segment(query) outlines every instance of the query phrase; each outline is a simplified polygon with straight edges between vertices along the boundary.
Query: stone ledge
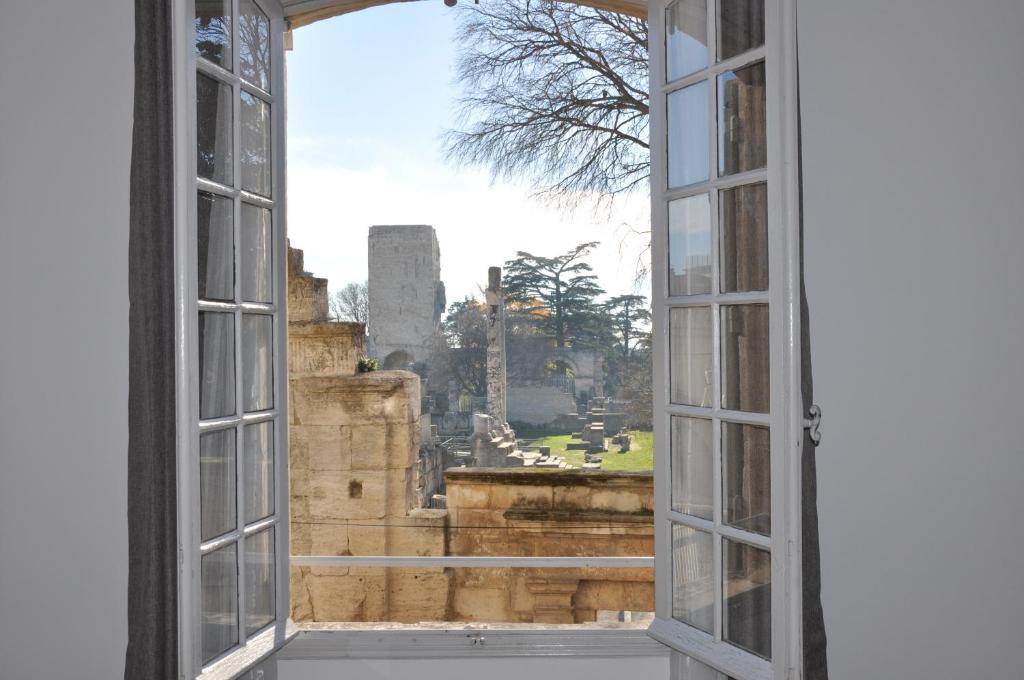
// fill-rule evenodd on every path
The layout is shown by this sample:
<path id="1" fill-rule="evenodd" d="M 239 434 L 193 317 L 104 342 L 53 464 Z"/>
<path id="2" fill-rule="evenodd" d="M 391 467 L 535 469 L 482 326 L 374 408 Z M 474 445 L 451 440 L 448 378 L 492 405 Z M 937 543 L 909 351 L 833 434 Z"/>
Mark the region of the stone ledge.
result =
<path id="1" fill-rule="evenodd" d="M 653 485 L 653 471 L 601 471 L 530 468 L 454 468 L 445 471 L 445 484 L 478 484 L 483 483 L 513 485 L 548 486 L 582 486 L 595 487 Z"/>
<path id="2" fill-rule="evenodd" d="M 563 510 L 555 510 L 539 508 L 510 508 L 504 512 L 503 516 L 506 520 L 515 521 L 564 523 L 578 524 L 583 523 L 593 523 L 605 526 L 609 524 L 623 524 L 649 526 L 653 527 L 653 511 L 649 510 L 634 513 L 609 511 Z"/>

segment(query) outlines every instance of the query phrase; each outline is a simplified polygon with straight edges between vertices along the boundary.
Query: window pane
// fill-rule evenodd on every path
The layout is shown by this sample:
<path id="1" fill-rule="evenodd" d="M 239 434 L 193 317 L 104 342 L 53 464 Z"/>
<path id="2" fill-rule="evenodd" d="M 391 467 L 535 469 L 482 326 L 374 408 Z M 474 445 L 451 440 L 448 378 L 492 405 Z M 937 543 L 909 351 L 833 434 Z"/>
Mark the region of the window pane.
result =
<path id="1" fill-rule="evenodd" d="M 669 233 L 669 295 L 691 295 L 711 292 L 711 250 L 710 201 L 707 193 L 669 202 L 668 211 Z"/>
<path id="2" fill-rule="evenodd" d="M 771 563 L 770 554 L 763 550 L 729 540 L 723 540 L 723 561 L 725 600 L 723 608 L 723 639 L 766 658 L 771 658 Z"/>
<path id="3" fill-rule="evenodd" d="M 249 637 L 273 621 L 276 617 L 275 550 L 274 527 L 245 538 L 246 633 Z"/>
<path id="4" fill-rule="evenodd" d="M 236 485 L 236 434 L 234 429 L 227 429 L 200 435 L 201 541 L 207 541 L 237 528 L 235 487 Z"/>
<path id="5" fill-rule="evenodd" d="M 201 596 L 202 620 L 201 624 L 202 656 L 204 664 L 237 644 L 238 640 L 237 557 L 237 544 L 234 543 L 205 555 L 201 558 Z"/>
<path id="6" fill-rule="evenodd" d="M 231 0 L 195 0 L 195 45 L 197 55 L 217 64 L 228 70 L 232 70 L 231 33 Z"/>
<path id="7" fill-rule="evenodd" d="M 248 412 L 268 409 L 273 407 L 273 378 L 272 369 L 273 337 L 272 339 L 273 321 L 271 315 L 247 314 L 243 316 L 242 340 L 243 344 L 243 380 L 244 410 Z"/>
<path id="8" fill-rule="evenodd" d="M 724 517 L 726 523 L 745 530 L 769 536 L 771 528 L 770 440 L 769 429 L 765 427 L 733 423 L 722 423 L 722 446 Z"/>
<path id="9" fill-rule="evenodd" d="M 241 0 L 239 6 L 240 77 L 269 92 L 270 74 L 270 42 L 269 21 L 266 15 L 250 0 Z"/>
<path id="10" fill-rule="evenodd" d="M 204 419 L 220 417 L 235 414 L 234 316 L 230 313 L 200 312 L 199 321 L 200 417 Z"/>
<path id="11" fill-rule="evenodd" d="M 241 211 L 241 245 L 242 251 L 241 288 L 243 301 L 273 303 L 271 271 L 272 245 L 271 210 L 243 203 Z"/>
<path id="12" fill-rule="evenodd" d="M 232 91 L 231 87 L 202 74 L 197 74 L 197 172 L 199 176 L 230 186 L 233 180 L 232 167 L 233 160 L 232 143 Z"/>
<path id="13" fill-rule="evenodd" d="M 672 533 L 673 618 L 710 633 L 714 623 L 714 611 L 713 546 L 711 534 L 674 523 Z"/>
<path id="14" fill-rule="evenodd" d="M 679 187 L 707 180 L 709 176 L 709 121 L 708 108 L 709 86 L 707 80 L 671 93 L 667 96 L 668 120 L 668 180 L 669 188 Z"/>
<path id="15" fill-rule="evenodd" d="M 770 405 L 769 374 L 769 318 L 767 304 L 722 306 L 721 314 L 722 408 L 734 410 L 767 413 Z"/>
<path id="16" fill-rule="evenodd" d="M 707 30 L 707 9 L 706 0 L 677 0 L 666 8 L 666 68 L 668 81 L 672 81 L 706 67 L 708 63 Z"/>
<path id="17" fill-rule="evenodd" d="M 766 133 L 765 66 L 762 62 L 720 75 L 718 81 L 719 97 L 718 101 L 719 135 L 719 171 L 722 176 L 764 167 L 766 163 L 767 149 Z"/>
<path id="18" fill-rule="evenodd" d="M 707 407 L 711 407 L 712 373 L 712 320 L 710 307 L 695 307 L 670 309 L 670 379 L 672 403 Z"/>
<path id="19" fill-rule="evenodd" d="M 672 416 L 671 421 L 671 468 L 672 490 L 671 506 L 673 510 L 709 520 L 713 519 L 713 481 L 712 424 L 711 420 Z"/>
<path id="20" fill-rule="evenodd" d="M 251 523 L 274 513 L 273 491 L 274 481 L 274 423 L 270 421 L 246 426 L 244 430 L 244 455 L 245 517 L 246 523 Z"/>
<path id="21" fill-rule="evenodd" d="M 264 196 L 269 197 L 271 192 L 270 119 L 270 109 L 269 105 L 253 95 L 243 92 L 241 96 L 241 157 L 242 189 Z"/>
<path id="22" fill-rule="evenodd" d="M 203 192 L 199 192 L 197 206 L 198 227 L 197 232 L 198 254 L 198 295 L 200 299 L 226 301 L 234 301 L 233 203 L 232 199 Z"/>
<path id="23" fill-rule="evenodd" d="M 720 202 L 722 265 L 721 288 L 723 292 L 756 291 L 767 290 L 769 283 L 767 225 L 767 185 L 762 183 L 725 190 L 720 193 Z"/>
<path id="24" fill-rule="evenodd" d="M 764 44 L 765 28 L 764 0 L 719 0 L 719 9 L 720 59 L 726 59 Z"/>

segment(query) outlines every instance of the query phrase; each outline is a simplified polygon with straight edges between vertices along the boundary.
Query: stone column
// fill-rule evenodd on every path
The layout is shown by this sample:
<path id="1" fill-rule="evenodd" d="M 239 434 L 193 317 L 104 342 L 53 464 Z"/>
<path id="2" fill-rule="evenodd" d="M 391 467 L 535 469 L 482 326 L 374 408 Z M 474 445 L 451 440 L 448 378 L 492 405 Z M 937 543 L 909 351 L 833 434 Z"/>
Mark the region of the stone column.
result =
<path id="1" fill-rule="evenodd" d="M 505 341 L 505 320 L 504 297 L 501 282 L 501 267 L 490 267 L 488 271 L 488 287 L 486 291 L 486 302 L 488 306 L 488 343 L 486 355 L 487 401 L 488 412 L 499 425 L 507 423 L 507 397 Z"/>

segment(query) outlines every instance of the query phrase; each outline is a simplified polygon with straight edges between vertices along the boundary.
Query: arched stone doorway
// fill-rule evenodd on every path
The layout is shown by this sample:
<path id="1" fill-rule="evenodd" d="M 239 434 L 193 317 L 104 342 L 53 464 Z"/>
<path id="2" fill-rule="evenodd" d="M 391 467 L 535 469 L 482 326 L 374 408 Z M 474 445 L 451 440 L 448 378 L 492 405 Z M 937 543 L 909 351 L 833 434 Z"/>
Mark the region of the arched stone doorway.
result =
<path id="1" fill-rule="evenodd" d="M 282 0 L 288 30 L 314 23 L 321 20 L 375 6 L 400 2 L 409 2 L 414 0 Z M 647 16 L 647 3 L 643 0 L 576 0 L 577 4 L 643 17 Z"/>

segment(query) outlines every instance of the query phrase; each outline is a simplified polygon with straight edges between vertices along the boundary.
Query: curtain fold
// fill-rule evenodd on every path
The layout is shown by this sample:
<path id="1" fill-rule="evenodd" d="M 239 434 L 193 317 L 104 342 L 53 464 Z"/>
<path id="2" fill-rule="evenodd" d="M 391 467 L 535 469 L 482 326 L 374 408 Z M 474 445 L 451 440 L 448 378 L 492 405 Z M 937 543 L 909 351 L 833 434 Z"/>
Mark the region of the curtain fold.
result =
<path id="1" fill-rule="evenodd" d="M 178 671 L 177 526 L 174 318 L 173 70 L 171 0 L 135 0 L 134 120 L 130 182 L 129 268 L 129 402 L 128 495 L 129 570 L 128 589 L 128 635 L 124 679 L 176 680 Z"/>

